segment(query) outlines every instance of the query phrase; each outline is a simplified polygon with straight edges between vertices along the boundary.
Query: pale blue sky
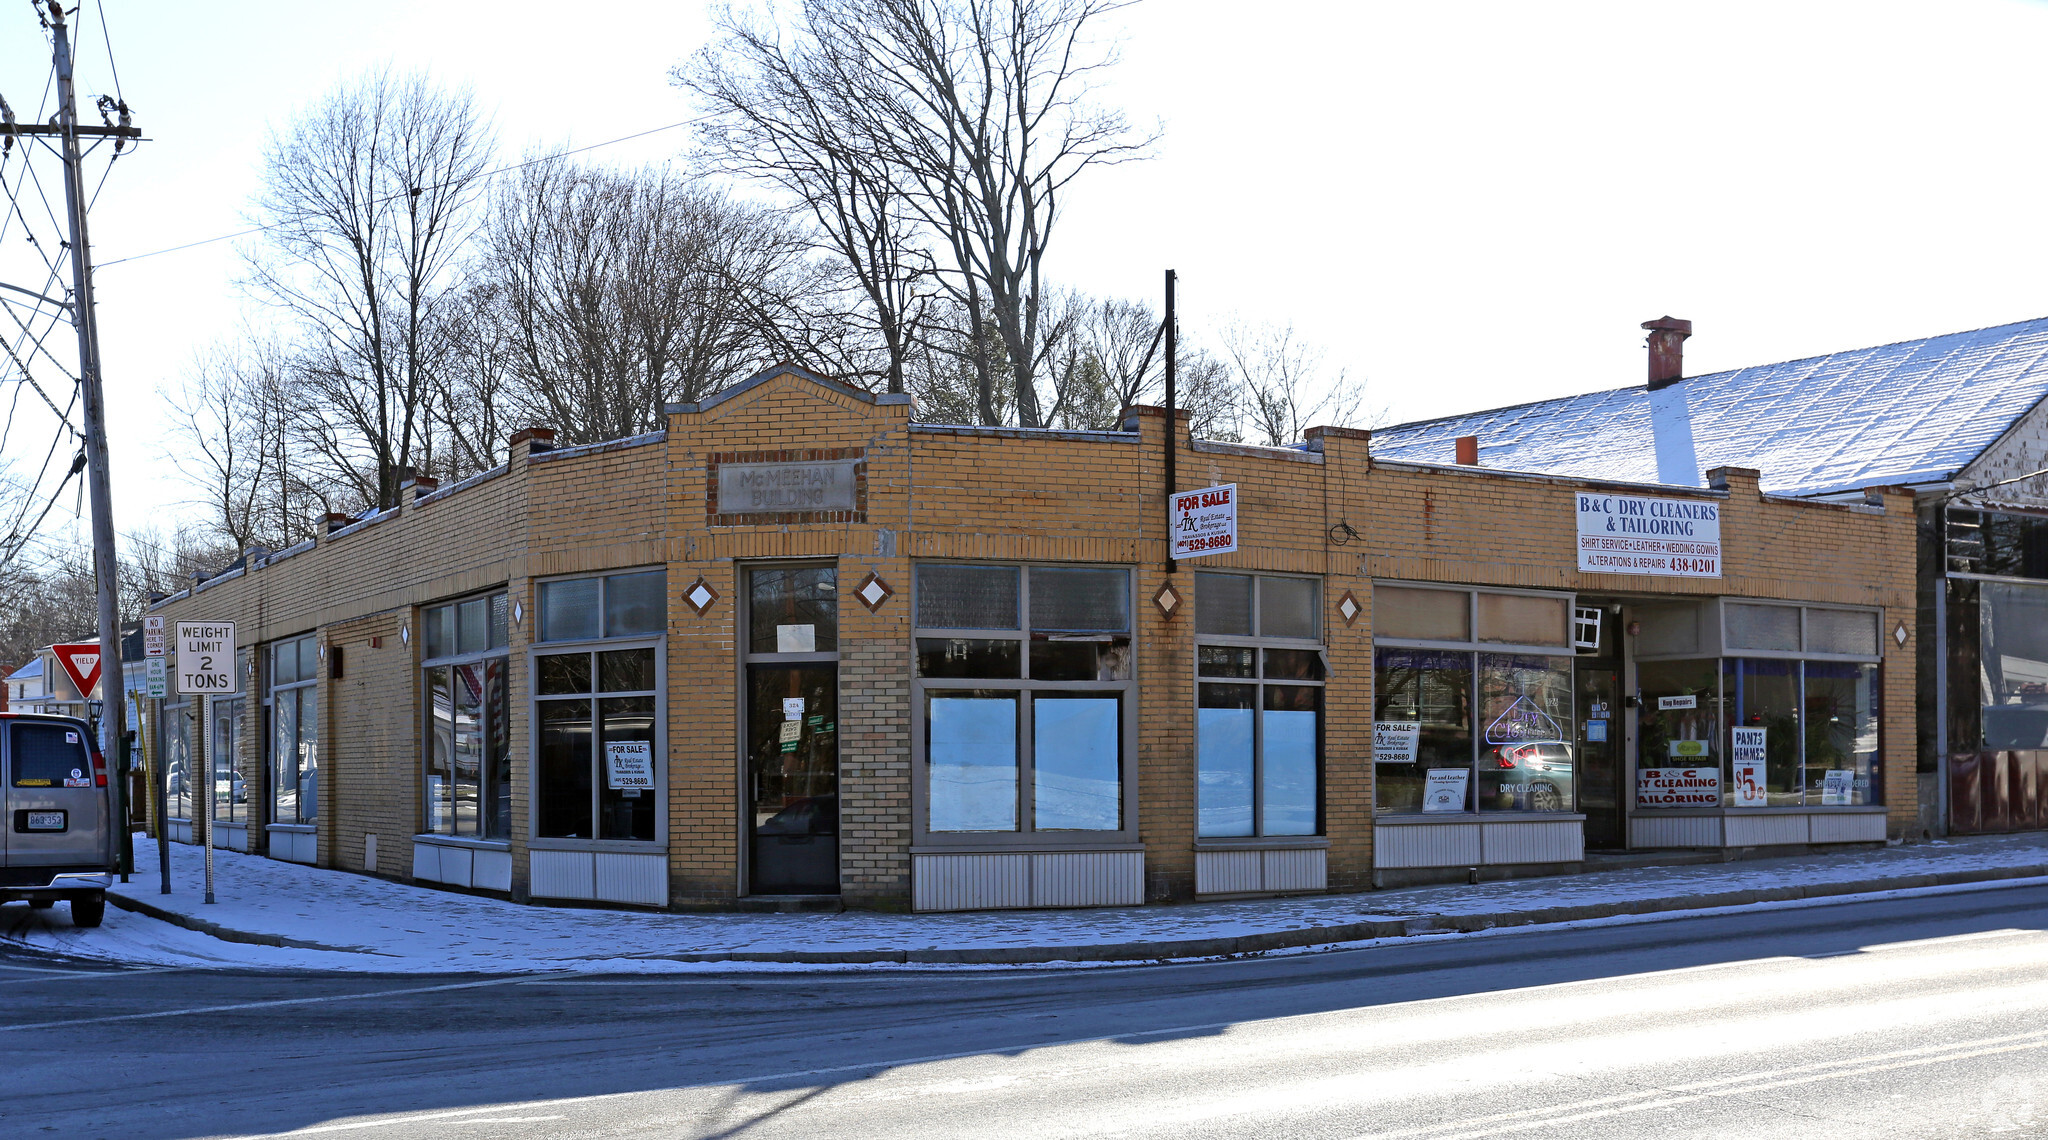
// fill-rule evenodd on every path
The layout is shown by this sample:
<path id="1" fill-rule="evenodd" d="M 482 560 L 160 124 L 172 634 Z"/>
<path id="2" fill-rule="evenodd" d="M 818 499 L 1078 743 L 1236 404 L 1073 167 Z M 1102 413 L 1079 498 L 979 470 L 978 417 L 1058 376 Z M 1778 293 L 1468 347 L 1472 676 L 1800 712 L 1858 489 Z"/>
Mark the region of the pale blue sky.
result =
<path id="1" fill-rule="evenodd" d="M 1641 321 L 1667 313 L 1695 321 L 1687 371 L 1701 372 L 2048 314 L 2048 213 L 2041 206 L 2048 6 L 2016 0 L 1729 2 L 1240 3 L 1149 0 L 1123 13 L 1124 61 L 1105 97 L 1167 130 L 1155 161 L 1101 172 L 1081 182 L 1048 259 L 1059 279 L 1092 292 L 1157 298 L 1161 269 L 1178 268 L 1188 336 L 1231 317 L 1288 322 L 1374 386 L 1374 402 L 1402 420 L 1642 380 Z M 154 142 L 117 167 L 92 221 L 101 262 L 241 229 L 264 131 L 342 78 L 387 60 L 469 86 L 494 116 L 508 156 L 536 143 L 593 142 L 681 120 L 693 113 L 665 72 L 703 43 L 707 21 L 696 1 L 589 5 L 354 0 L 346 5 L 105 0 L 123 90 Z M 235 293 L 233 250 L 226 244 L 105 267 L 99 278 L 122 526 L 177 508 L 185 495 L 160 461 L 158 385 L 174 380 L 196 348 L 261 314 Z M 0 94 L 31 116 L 48 64 L 24 3 L 0 16 Z M 111 90 L 95 12 L 86 11 L 81 93 Z M 669 157 L 688 142 L 680 130 L 596 153 L 629 164 Z M 9 441 L 5 459 L 34 466 L 50 438 L 42 425 Z"/>

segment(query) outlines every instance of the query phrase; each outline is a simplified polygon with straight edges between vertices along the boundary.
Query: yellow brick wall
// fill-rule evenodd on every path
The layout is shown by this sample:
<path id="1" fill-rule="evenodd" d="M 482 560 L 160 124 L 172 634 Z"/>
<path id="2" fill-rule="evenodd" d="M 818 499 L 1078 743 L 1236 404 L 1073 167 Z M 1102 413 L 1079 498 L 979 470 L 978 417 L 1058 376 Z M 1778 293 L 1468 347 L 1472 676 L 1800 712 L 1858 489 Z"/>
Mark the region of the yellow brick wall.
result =
<path id="1" fill-rule="evenodd" d="M 396 635 L 416 623 L 418 606 L 502 585 L 526 615 L 513 629 L 511 697 L 516 838 L 529 828 L 527 649 L 533 636 L 535 579 L 663 565 L 670 597 L 666 648 L 668 861 L 673 906 L 730 904 L 742 885 L 739 615 L 746 566 L 765 560 L 830 561 L 839 571 L 841 868 L 844 896 L 856 906 L 902 907 L 910 894 L 912 567 L 920 558 L 1112 563 L 1136 570 L 1137 810 L 1151 898 L 1188 898 L 1195 878 L 1194 573 L 1205 568 L 1320 575 L 1329 661 L 1324 792 L 1332 888 L 1369 886 L 1372 858 L 1372 581 L 1376 578 L 1582 591 L 1642 597 L 1731 595 L 1887 606 L 1886 632 L 1913 611 L 1913 514 L 1906 497 L 1887 494 L 1880 509 L 1783 502 L 1758 495 L 1754 477 L 1737 471 L 1722 503 L 1726 577 L 1709 580 L 1582 574 L 1576 569 L 1575 484 L 1484 470 L 1374 465 L 1364 433 L 1326 432 L 1317 451 L 1191 445 L 1179 419 L 1178 487 L 1239 484 L 1241 550 L 1168 567 L 1163 459 L 1167 418 L 1156 409 L 1136 409 L 1137 434 L 1007 432 L 911 425 L 906 405 L 873 402 L 785 373 L 702 409 L 672 413 L 665 438 L 537 455 L 518 445 L 504 474 L 402 509 L 395 516 L 161 608 L 167 618 L 234 618 L 247 645 L 314 630 L 347 653 L 343 678 L 324 682 L 323 862 L 360 868 L 364 833 L 379 834 L 381 873 L 409 875 L 409 837 L 419 818 L 417 648 Z M 790 449 L 837 449 L 864 457 L 865 496 L 860 517 L 825 523 L 731 525 L 706 513 L 714 455 Z M 1913 819 L 1913 653 L 1887 640 L 1885 738 L 1888 804 L 1895 833 Z M 895 592 L 871 615 L 854 594 L 871 572 Z M 701 617 L 682 598 L 701 575 L 719 598 Z M 1150 599 L 1169 580 L 1184 598 L 1177 614 L 1163 617 Z M 515 839 L 515 895 L 525 892 L 524 838 Z M 1363 611 L 1347 626 L 1337 606 L 1348 591 Z"/>

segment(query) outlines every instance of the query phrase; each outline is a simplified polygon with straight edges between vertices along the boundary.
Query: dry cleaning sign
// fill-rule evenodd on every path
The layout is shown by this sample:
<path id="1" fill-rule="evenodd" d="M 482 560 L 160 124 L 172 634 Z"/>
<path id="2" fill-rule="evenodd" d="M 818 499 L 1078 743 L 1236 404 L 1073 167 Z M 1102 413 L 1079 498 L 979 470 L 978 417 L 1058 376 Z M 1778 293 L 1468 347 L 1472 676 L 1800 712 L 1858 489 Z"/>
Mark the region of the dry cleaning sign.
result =
<path id="1" fill-rule="evenodd" d="M 1581 571 L 1704 578 L 1722 577 L 1718 502 L 1581 492 L 1576 497 L 1578 564 Z"/>

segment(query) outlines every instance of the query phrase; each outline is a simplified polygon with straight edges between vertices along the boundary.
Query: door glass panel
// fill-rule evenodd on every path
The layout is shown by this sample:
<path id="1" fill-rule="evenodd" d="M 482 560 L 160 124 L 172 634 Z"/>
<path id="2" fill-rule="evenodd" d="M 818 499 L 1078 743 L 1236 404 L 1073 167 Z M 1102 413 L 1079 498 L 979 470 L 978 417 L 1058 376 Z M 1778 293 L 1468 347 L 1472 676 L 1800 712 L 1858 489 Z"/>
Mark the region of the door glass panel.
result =
<path id="1" fill-rule="evenodd" d="M 750 651 L 756 653 L 836 652 L 836 571 L 833 567 L 761 568 L 750 572 Z"/>
<path id="2" fill-rule="evenodd" d="M 1033 702 L 1034 758 L 1034 824 L 1037 830 L 1087 830 L 1112 831 L 1121 827 L 1119 697 L 1038 693 Z"/>
<path id="3" fill-rule="evenodd" d="M 751 891 L 756 894 L 838 892 L 838 836 L 836 664 L 798 666 L 756 665 L 748 669 L 749 818 L 752 830 Z"/>
<path id="4" fill-rule="evenodd" d="M 1015 831 L 1018 827 L 1018 693 L 986 690 L 928 694 L 927 757 L 929 772 L 929 830 L 936 832 L 984 832 Z"/>
<path id="5" fill-rule="evenodd" d="M 274 698 L 273 735 L 273 785 L 275 792 L 273 821 L 282 824 L 297 824 L 299 811 L 296 766 L 296 748 L 299 714 L 297 699 L 300 689 L 278 691 Z"/>
<path id="6" fill-rule="evenodd" d="M 587 653 L 549 655 L 537 657 L 538 693 L 543 696 L 587 693 L 592 690 L 591 656 Z"/>

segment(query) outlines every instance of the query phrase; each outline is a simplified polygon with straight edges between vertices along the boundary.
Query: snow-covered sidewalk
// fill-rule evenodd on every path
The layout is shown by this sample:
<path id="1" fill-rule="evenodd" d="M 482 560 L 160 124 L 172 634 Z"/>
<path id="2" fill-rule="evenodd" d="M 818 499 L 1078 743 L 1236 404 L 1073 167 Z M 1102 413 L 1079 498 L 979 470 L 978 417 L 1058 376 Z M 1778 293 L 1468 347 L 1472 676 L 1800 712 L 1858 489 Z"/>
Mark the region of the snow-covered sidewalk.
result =
<path id="1" fill-rule="evenodd" d="M 161 895 L 154 844 L 137 837 L 136 870 L 98 930 L 72 930 L 56 917 L 30 941 L 72 954 L 166 965 L 220 965 L 384 971 L 630 971 L 730 969 L 737 965 L 1003 963 L 1196 957 L 1394 937 L 1426 931 L 1468 930 L 1818 898 L 1854 893 L 2048 875 L 2048 835 L 1975 838 L 1869 851 L 1728 863 L 1647 867 L 1555 877 L 1297 898 L 1107 909 L 910 915 L 861 912 L 829 914 L 675 913 L 532 906 L 222 851 L 216 853 L 216 905 L 203 904 L 201 851 L 173 845 L 173 894 Z M 130 910 L 134 906 L 202 927 L 192 930 Z"/>

